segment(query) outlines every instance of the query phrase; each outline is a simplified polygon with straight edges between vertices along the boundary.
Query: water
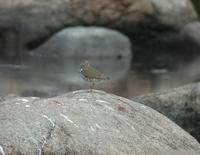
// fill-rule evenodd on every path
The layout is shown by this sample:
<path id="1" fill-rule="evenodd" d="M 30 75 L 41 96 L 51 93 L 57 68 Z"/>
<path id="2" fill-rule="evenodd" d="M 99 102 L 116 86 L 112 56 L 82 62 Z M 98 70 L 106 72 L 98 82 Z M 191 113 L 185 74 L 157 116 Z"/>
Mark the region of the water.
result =
<path id="1" fill-rule="evenodd" d="M 57 95 L 76 90 L 81 89 L 89 89 L 91 84 L 83 80 L 79 72 L 79 65 L 82 60 L 78 60 L 66 59 L 61 61 L 59 60 L 31 59 L 21 65 L 0 64 L 0 96 L 11 94 L 16 94 L 22 96 L 52 97 Z M 170 71 L 166 69 L 154 69 L 146 71 L 138 71 L 130 70 L 130 61 L 128 60 L 104 59 L 106 60 L 89 60 L 91 64 L 111 78 L 109 79 L 111 80 L 99 82 L 95 84 L 95 89 L 99 89 L 111 93 L 125 97 L 129 98 L 149 93 L 162 91 L 192 82 L 199 79 L 200 72 L 198 69 L 198 64 L 194 63 L 182 69 L 174 71 Z"/>

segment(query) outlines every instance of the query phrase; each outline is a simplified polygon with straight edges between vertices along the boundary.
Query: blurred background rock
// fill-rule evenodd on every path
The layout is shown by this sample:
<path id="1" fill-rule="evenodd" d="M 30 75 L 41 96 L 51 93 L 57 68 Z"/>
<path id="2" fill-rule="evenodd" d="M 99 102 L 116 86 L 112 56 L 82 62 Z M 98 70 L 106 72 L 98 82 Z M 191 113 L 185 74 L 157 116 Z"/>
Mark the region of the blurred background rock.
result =
<path id="1" fill-rule="evenodd" d="M 131 97 L 136 96 L 150 92 L 154 92 L 163 90 L 199 80 L 200 71 L 199 67 L 200 35 L 200 27 L 198 14 L 200 9 L 198 0 L 94 0 L 93 1 L 87 0 L 43 0 L 39 1 L 33 0 L 0 0 L 0 80 L 1 84 L 0 89 L 0 95 L 4 95 L 12 93 L 24 96 L 32 96 L 49 97 L 73 90 L 89 88 L 89 84 L 82 80 L 79 71 L 79 63 L 87 59 L 91 64 L 111 78 L 111 80 L 97 84 L 95 89 L 102 89 L 108 92 L 127 97 Z"/>

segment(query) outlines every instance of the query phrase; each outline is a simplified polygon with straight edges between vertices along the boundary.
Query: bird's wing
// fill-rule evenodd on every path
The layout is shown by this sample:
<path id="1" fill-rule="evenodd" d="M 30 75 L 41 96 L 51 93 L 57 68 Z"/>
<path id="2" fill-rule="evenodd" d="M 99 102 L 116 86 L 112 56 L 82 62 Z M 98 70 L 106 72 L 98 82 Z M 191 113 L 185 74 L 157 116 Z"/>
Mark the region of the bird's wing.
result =
<path id="1" fill-rule="evenodd" d="M 98 80 L 98 79 L 101 80 L 107 79 L 107 78 L 104 74 L 92 67 L 90 69 L 91 75 L 94 75 L 92 77 Z"/>

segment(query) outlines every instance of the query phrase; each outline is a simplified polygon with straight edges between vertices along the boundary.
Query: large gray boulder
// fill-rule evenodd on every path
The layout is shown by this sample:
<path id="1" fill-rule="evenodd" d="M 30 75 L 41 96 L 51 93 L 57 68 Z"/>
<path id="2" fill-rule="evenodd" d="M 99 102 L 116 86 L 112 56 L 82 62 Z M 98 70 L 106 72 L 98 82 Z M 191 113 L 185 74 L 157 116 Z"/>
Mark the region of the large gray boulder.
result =
<path id="1" fill-rule="evenodd" d="M 59 32 L 52 37 L 45 43 L 38 48 L 32 51 L 31 52 L 32 55 L 41 57 L 54 58 L 59 59 L 61 62 L 61 59 L 72 58 L 79 59 L 83 58 L 87 59 L 88 58 L 103 59 L 107 58 L 114 59 L 118 59 L 125 58 L 130 60 L 126 62 L 129 64 L 130 61 L 132 56 L 131 48 L 131 44 L 128 38 L 124 35 L 118 32 L 113 30 L 100 27 L 72 27 L 64 29 L 60 32 Z"/>
<path id="2" fill-rule="evenodd" d="M 27 98 L 15 97 L 17 96 L 4 97 L 0 99 L 0 152 L 7 155 L 12 154 L 57 154 L 80 155 L 128 155 L 132 154 L 137 155 L 158 155 L 164 152 L 172 150 L 180 151 L 185 150 L 200 153 L 200 144 L 191 136 L 167 118 L 150 108 L 139 103 L 117 96 L 105 93 L 105 92 L 93 90 L 93 92 L 89 92 L 89 90 L 83 90 L 81 91 L 77 91 L 53 98 L 45 99 L 35 98 L 31 97 Z"/>
<path id="3" fill-rule="evenodd" d="M 200 83 L 195 83 L 173 89 L 158 93 L 154 93 L 141 96 L 133 98 L 133 100 L 139 102 L 152 108 L 156 110 L 169 118 L 180 126 L 192 135 L 199 141 L 200 141 L 200 121 L 199 123 L 200 117 Z"/>

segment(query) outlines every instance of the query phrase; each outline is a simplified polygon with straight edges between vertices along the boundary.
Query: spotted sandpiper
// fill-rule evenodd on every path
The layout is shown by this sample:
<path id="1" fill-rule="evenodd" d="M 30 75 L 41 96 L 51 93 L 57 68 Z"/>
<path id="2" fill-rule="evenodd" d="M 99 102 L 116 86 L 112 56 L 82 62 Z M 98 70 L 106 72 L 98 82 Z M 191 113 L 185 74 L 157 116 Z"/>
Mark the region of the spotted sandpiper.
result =
<path id="1" fill-rule="evenodd" d="M 80 71 L 82 75 L 85 80 L 90 82 L 91 84 L 92 82 L 92 87 L 91 85 L 90 90 L 91 92 L 94 87 L 94 85 L 95 83 L 93 82 L 97 81 L 108 80 L 109 78 L 110 77 L 106 77 L 103 73 L 100 72 L 90 65 L 88 61 L 84 61 L 84 62 L 80 64 Z"/>

